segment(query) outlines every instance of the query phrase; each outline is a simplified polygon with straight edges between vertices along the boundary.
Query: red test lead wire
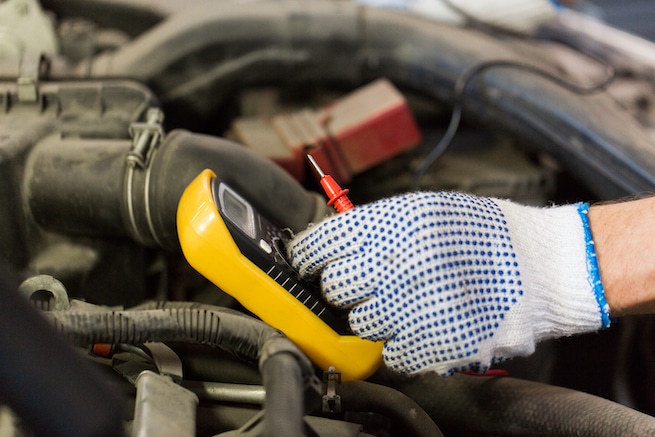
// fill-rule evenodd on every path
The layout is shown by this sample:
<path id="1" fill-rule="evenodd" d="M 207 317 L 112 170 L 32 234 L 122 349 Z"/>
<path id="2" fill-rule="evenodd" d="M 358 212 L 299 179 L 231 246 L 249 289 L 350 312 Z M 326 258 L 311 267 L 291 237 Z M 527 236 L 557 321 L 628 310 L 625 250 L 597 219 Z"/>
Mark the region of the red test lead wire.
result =
<path id="1" fill-rule="evenodd" d="M 315 160 L 311 155 L 307 155 L 307 158 L 314 169 L 320 178 L 320 183 L 328 198 L 328 205 L 332 205 L 338 213 L 342 213 L 354 208 L 354 206 L 347 196 L 349 189 L 342 189 L 334 179 L 329 175 L 325 175 L 324 173 Z"/>

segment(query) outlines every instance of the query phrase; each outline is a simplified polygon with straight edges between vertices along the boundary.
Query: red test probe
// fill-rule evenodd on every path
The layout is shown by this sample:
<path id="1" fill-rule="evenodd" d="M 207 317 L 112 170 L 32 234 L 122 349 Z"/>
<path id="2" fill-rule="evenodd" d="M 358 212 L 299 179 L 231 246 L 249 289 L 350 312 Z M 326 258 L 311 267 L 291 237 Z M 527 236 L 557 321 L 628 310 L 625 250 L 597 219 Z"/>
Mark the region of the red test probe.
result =
<path id="1" fill-rule="evenodd" d="M 325 175 L 324 173 L 312 156 L 308 154 L 306 155 L 308 160 L 320 178 L 320 183 L 328 198 L 328 205 L 333 206 L 338 213 L 342 213 L 354 208 L 354 206 L 347 196 L 349 189 L 342 189 L 336 181 L 329 175 Z"/>

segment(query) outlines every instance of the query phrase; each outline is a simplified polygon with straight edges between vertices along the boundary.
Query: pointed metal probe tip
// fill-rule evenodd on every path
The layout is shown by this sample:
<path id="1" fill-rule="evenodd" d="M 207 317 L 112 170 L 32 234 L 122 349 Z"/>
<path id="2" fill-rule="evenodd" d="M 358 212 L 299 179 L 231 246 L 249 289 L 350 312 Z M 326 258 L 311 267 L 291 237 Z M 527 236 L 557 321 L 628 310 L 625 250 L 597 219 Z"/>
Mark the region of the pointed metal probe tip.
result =
<path id="1" fill-rule="evenodd" d="M 315 160 L 311 155 L 307 154 L 306 156 L 308 160 L 319 176 L 321 178 L 325 177 L 325 175 L 321 168 L 320 168 L 318 164 Z"/>

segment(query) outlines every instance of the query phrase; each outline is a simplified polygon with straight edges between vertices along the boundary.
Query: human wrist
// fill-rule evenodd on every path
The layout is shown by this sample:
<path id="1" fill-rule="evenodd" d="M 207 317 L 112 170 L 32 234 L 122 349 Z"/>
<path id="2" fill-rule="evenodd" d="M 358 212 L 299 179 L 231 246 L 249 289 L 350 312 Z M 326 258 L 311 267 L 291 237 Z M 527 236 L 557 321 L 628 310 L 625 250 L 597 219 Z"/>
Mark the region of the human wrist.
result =
<path id="1" fill-rule="evenodd" d="M 652 222 L 655 215 L 655 196 L 642 199 L 624 202 L 596 204 L 589 209 L 589 219 L 598 259 L 600 273 L 611 315 L 617 317 L 635 314 L 648 314 L 655 313 L 655 264 L 654 260 L 655 236 L 655 227 Z"/>

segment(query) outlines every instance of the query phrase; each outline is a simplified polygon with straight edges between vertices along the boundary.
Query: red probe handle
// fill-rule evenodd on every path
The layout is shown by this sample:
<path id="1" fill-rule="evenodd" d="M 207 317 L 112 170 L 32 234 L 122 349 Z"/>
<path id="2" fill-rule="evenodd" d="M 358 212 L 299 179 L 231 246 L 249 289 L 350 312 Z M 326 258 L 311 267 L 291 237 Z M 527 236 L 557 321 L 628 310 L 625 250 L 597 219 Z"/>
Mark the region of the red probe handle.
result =
<path id="1" fill-rule="evenodd" d="M 354 206 L 347 196 L 349 189 L 342 189 L 330 175 L 326 175 L 321 178 L 320 183 L 328 197 L 328 205 L 333 205 L 335 209 L 338 213 L 342 213 L 354 208 Z"/>

